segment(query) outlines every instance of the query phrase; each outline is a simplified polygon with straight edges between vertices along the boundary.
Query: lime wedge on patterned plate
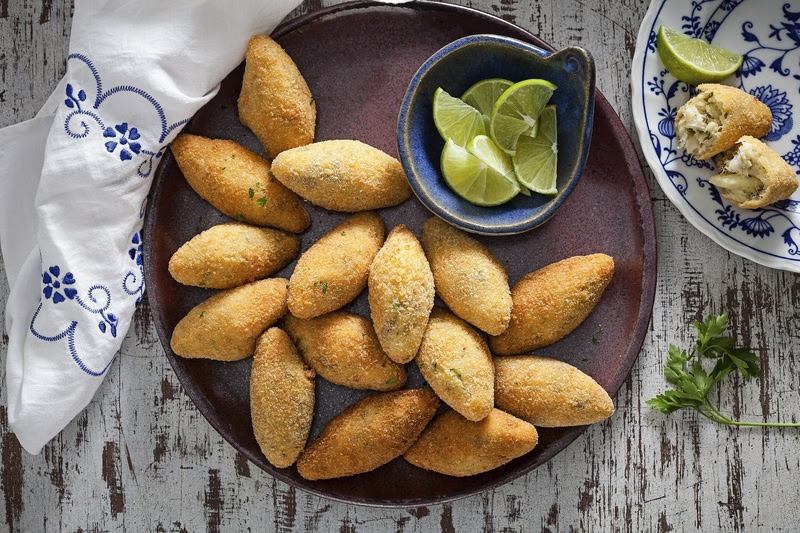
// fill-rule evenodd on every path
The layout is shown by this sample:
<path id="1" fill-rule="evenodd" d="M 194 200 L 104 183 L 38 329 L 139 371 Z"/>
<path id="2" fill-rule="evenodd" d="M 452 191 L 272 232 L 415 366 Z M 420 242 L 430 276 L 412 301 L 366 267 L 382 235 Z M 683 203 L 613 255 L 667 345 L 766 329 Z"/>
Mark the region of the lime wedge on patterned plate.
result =
<path id="1" fill-rule="evenodd" d="M 733 74 L 742 64 L 743 56 L 712 45 L 700 39 L 693 38 L 671 29 L 661 26 L 657 38 L 657 47 L 658 53 L 668 71 L 677 79 L 693 85 L 709 82 L 718 82 Z"/>
<path id="2" fill-rule="evenodd" d="M 480 112 L 460 99 L 452 96 L 440 87 L 435 91 L 433 99 L 433 117 L 435 126 L 444 140 L 452 139 L 458 145 L 464 147 L 476 136 L 486 133 L 484 120 Z"/>
<path id="3" fill-rule="evenodd" d="M 537 120 L 542 110 L 548 102 L 553 92 L 557 87 L 550 82 L 542 79 L 529 79 L 517 83 L 505 90 L 495 103 L 492 112 L 489 131 L 491 137 L 499 147 L 509 154 L 513 154 L 519 137 L 524 134 L 531 136 L 536 135 Z"/>
<path id="4" fill-rule="evenodd" d="M 473 85 L 461 96 L 461 100 L 480 111 L 484 117 L 488 132 L 489 121 L 494 104 L 504 91 L 514 84 L 511 81 L 499 78 L 490 78 L 478 82 Z"/>
<path id="5" fill-rule="evenodd" d="M 495 206 L 509 201 L 520 192 L 520 187 L 514 177 L 512 166 L 506 157 L 504 161 L 498 154 L 504 155 L 501 150 L 488 144 L 492 141 L 483 135 L 476 137 L 470 145 L 472 151 L 460 146 L 451 138 L 447 140 L 441 158 L 441 169 L 445 180 L 454 192 L 472 204 L 483 206 Z"/>
<path id="6" fill-rule="evenodd" d="M 516 151 L 512 159 L 517 178 L 521 184 L 533 191 L 541 194 L 552 195 L 557 194 L 556 184 L 557 172 L 557 130 L 556 109 L 555 105 L 549 105 L 544 108 L 539 118 L 540 125 L 538 134 L 535 138 L 525 135 L 520 136 L 516 147 Z"/>

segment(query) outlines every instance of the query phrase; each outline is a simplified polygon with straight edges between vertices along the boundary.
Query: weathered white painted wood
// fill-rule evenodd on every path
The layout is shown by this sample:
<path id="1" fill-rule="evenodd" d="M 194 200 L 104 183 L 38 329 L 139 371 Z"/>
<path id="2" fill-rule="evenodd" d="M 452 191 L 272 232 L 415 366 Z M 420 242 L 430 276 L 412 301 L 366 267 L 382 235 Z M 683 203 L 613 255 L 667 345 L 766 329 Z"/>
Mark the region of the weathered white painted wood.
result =
<path id="1" fill-rule="evenodd" d="M 650 178 L 659 245 L 659 281 L 650 332 L 631 376 L 616 398 L 618 412 L 611 420 L 593 427 L 546 466 L 497 490 L 450 504 L 402 511 L 348 506 L 300 493 L 251 466 L 206 423 L 183 392 L 157 341 L 147 304 L 141 306 L 119 357 L 89 408 L 37 457 L 24 453 L 8 430 L 4 391 L 0 399 L 0 513 L 11 531 L 310 531 L 623 531 L 796 531 L 800 522 L 798 431 L 719 428 L 688 413 L 666 417 L 649 409 L 643 401 L 664 389 L 661 368 L 669 342 L 687 342 L 691 335 L 690 321 L 713 311 L 730 310 L 735 330 L 762 355 L 765 377 L 747 384 L 735 382 L 718 391 L 722 410 L 743 418 L 797 420 L 800 416 L 800 372 L 797 319 L 800 284 L 796 275 L 770 270 L 729 254 L 687 224 Z M 557 47 L 577 43 L 590 49 L 597 63 L 599 87 L 632 132 L 629 73 L 638 25 L 647 7 L 647 0 L 465 0 L 460 3 L 495 14 L 536 32 Z M 0 127 L 33 117 L 64 70 L 71 11 L 69 3 L 46 0 L 0 0 Z M 336 2 L 308 0 L 293 15 Z M 0 307 L 4 307 L 9 288 L 0 271 Z M 2 333 L 0 353 L 5 354 L 8 338 Z"/>

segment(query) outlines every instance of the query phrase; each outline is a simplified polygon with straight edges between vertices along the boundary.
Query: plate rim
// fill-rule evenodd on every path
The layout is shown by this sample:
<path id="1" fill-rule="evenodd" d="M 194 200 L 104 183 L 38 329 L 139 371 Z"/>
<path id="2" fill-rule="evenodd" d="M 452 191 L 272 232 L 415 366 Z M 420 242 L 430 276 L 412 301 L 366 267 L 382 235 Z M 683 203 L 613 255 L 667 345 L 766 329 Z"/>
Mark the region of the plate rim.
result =
<path id="1" fill-rule="evenodd" d="M 633 119 L 641 149 L 648 166 L 662 191 L 683 216 L 690 225 L 728 252 L 772 269 L 800 273 L 800 255 L 796 261 L 760 250 L 741 242 L 735 237 L 712 224 L 674 188 L 650 142 L 650 130 L 646 124 L 643 83 L 644 72 L 644 58 L 648 44 L 651 29 L 655 27 L 655 23 L 663 8 L 671 0 L 651 0 L 650 5 L 641 23 L 638 34 L 631 69 L 631 87 Z"/>
<path id="2" fill-rule="evenodd" d="M 641 263 L 642 267 L 642 286 L 636 321 L 631 334 L 632 339 L 621 359 L 623 363 L 611 379 L 614 386 L 607 391 L 612 397 L 616 395 L 630 374 L 644 343 L 652 316 L 657 280 L 657 247 L 654 216 L 648 184 L 631 138 L 618 114 L 596 87 L 595 92 L 595 116 L 608 112 L 608 125 L 622 148 L 635 156 L 625 158 L 628 173 L 632 176 L 636 203 L 636 212 L 639 216 L 638 228 L 642 233 Z M 255 460 L 256 454 L 227 439 L 224 422 L 214 415 L 213 407 L 198 391 L 186 372 L 175 365 L 169 349 L 169 337 L 161 324 L 163 320 L 160 308 L 155 305 L 149 305 L 151 316 L 164 352 L 183 389 L 202 416 L 227 443 L 265 473 L 299 490 L 330 500 L 352 505 L 377 508 L 403 509 L 448 503 L 492 490 L 518 479 L 544 464 L 563 451 L 583 433 L 588 426 L 579 426 L 563 429 L 571 431 L 563 448 L 555 452 L 542 454 L 542 463 L 520 468 L 499 479 L 470 488 L 458 493 L 437 498 L 400 501 L 357 500 L 327 493 L 320 489 L 300 484 L 276 468 L 265 470 Z M 523 34 L 537 46 L 552 51 L 553 47 L 528 30 L 494 15 L 470 7 L 429 0 L 422 0 L 401 4 L 390 4 L 374 0 L 352 0 L 308 12 L 277 27 L 270 35 L 279 38 L 317 19 L 345 11 L 374 8 L 450 12 L 469 15 L 489 20 Z M 143 234 L 145 283 L 156 278 L 156 267 L 147 249 L 154 243 L 155 227 L 155 206 L 159 204 L 166 179 L 162 179 L 163 167 L 174 163 L 172 153 L 168 150 L 156 170 L 146 209 Z M 149 292 L 144 291 L 149 304 Z"/>

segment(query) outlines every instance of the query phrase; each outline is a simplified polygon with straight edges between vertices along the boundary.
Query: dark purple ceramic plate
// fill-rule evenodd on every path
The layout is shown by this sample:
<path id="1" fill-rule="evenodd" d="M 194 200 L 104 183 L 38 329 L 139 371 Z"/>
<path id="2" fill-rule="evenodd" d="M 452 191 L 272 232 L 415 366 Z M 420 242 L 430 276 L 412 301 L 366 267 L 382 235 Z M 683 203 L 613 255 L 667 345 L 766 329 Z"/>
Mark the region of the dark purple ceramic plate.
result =
<path id="1" fill-rule="evenodd" d="M 595 312 L 567 338 L 536 353 L 559 358 L 587 372 L 614 396 L 628 375 L 644 339 L 654 299 L 656 259 L 654 224 L 648 189 L 628 134 L 607 101 L 597 92 L 593 140 L 584 175 L 568 200 L 547 224 L 522 235 L 503 237 L 477 237 L 504 262 L 512 284 L 528 272 L 571 255 L 605 252 L 615 257 L 616 273 Z M 182 359 L 171 352 L 168 342 L 175 324 L 194 306 L 211 295 L 210 291 L 178 285 L 169 275 L 166 264 L 176 249 L 200 231 L 229 220 L 192 192 L 170 154 L 166 154 L 156 174 L 145 222 L 145 273 L 154 322 L 169 359 L 181 383 L 202 414 L 236 448 L 266 472 L 302 490 L 341 501 L 374 506 L 411 507 L 457 499 L 501 485 L 546 462 L 576 438 L 586 428 L 540 429 L 540 442 L 533 452 L 489 473 L 467 478 L 453 478 L 418 469 L 398 459 L 375 471 L 348 478 L 311 482 L 302 479 L 294 468 L 276 469 L 267 463 L 252 434 L 249 403 L 250 359 L 232 363 Z M 548 45 L 526 31 L 500 19 L 470 9 L 441 3 L 420 1 L 393 6 L 371 2 L 347 3 L 314 12 L 279 27 L 273 34 L 298 65 L 313 92 L 318 108 L 317 140 L 349 138 L 362 140 L 396 156 L 396 119 L 402 97 L 415 70 L 435 51 L 457 38 L 476 33 L 504 34 L 551 50 Z M 238 121 L 236 104 L 244 67 L 239 67 L 226 78 L 218 95 L 195 116 L 185 131 L 212 137 L 231 139 L 263 154 L 255 136 Z M 331 417 L 365 393 L 330 384 L 317 377 L 317 406 L 310 438 L 315 438 Z M 418 235 L 429 213 L 414 197 L 402 205 L 380 212 L 388 229 L 402 222 Z M 301 237 L 303 251 L 346 216 L 307 205 L 313 224 Z M 348 309 L 369 317 L 365 292 Z M 413 363 L 408 365 L 410 387 L 420 387 L 424 382 Z M 278 274 L 289 278 L 294 262 Z"/>

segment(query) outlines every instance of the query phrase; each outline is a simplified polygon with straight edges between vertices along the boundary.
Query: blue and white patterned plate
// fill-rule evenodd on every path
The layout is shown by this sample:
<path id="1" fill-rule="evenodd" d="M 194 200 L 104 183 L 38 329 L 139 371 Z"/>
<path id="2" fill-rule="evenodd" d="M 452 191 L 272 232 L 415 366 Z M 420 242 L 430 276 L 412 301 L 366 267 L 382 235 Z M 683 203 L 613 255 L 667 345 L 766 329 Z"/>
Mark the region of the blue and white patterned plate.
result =
<path id="1" fill-rule="evenodd" d="M 800 111 L 800 0 L 652 0 L 639 32 L 632 68 L 632 85 L 634 121 L 645 157 L 665 194 L 694 226 L 729 251 L 770 267 L 800 272 L 800 190 L 792 198 L 757 210 L 740 209 L 728 203 L 707 180 L 714 174 L 714 164 L 695 160 L 676 145 L 674 119 L 677 111 L 691 96 L 689 85 L 677 80 L 666 71 L 656 51 L 656 34 L 661 24 L 744 55 L 741 70 L 722 83 L 736 86 L 756 96 L 770 107 L 773 117 L 771 130 L 764 140 L 800 173 L 800 120 L 794 122 L 793 115 Z"/>

